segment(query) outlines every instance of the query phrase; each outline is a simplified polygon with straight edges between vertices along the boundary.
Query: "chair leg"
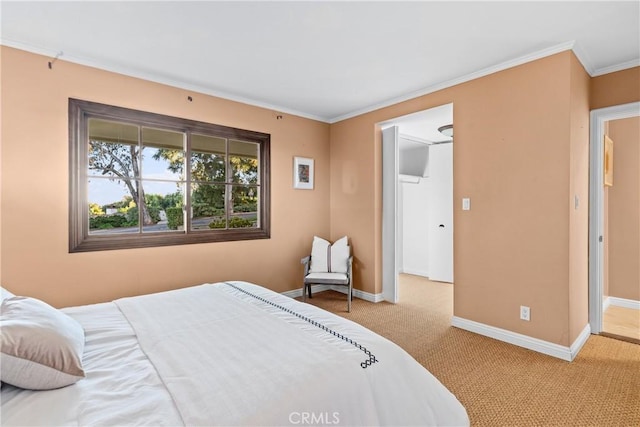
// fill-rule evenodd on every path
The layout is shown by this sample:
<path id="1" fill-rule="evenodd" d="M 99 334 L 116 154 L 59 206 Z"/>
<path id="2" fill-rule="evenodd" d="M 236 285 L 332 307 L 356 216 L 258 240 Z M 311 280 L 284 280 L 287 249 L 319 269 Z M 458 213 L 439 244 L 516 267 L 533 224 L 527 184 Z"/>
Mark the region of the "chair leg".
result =
<path id="1" fill-rule="evenodd" d="M 312 297 L 312 293 L 311 284 L 306 285 L 308 286 L 308 295 L 311 300 Z"/>
<path id="2" fill-rule="evenodd" d="M 303 298 L 303 302 L 306 302 L 306 295 L 307 297 L 306 290 L 307 284 L 303 282 L 303 290 L 302 294 Z"/>
<path id="3" fill-rule="evenodd" d="M 352 287 L 350 286 L 349 288 L 347 298 L 348 296 L 348 312 L 351 312 L 352 294 Z"/>

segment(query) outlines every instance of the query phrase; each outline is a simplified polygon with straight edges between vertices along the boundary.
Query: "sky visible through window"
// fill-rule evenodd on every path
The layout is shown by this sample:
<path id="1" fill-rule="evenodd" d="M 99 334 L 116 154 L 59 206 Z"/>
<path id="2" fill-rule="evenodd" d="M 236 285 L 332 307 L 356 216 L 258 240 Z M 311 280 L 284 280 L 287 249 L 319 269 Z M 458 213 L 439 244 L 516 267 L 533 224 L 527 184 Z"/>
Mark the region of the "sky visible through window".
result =
<path id="1" fill-rule="evenodd" d="M 91 185 L 91 193 L 89 197 L 89 203 L 95 203 L 102 206 L 121 201 L 125 195 L 130 195 L 123 181 L 106 179 L 102 178 L 89 178 Z M 168 170 L 169 162 L 165 159 L 161 158 L 157 160 L 152 158 L 153 154 L 159 150 L 149 147 L 145 147 L 143 155 L 143 170 L 144 178 L 151 179 L 160 179 L 170 181 L 175 181 L 179 176 Z M 143 187 L 146 195 L 157 194 L 163 195 L 178 192 L 180 187 L 173 183 L 149 181 L 144 181 Z M 93 171 L 93 175 L 99 173 Z"/>

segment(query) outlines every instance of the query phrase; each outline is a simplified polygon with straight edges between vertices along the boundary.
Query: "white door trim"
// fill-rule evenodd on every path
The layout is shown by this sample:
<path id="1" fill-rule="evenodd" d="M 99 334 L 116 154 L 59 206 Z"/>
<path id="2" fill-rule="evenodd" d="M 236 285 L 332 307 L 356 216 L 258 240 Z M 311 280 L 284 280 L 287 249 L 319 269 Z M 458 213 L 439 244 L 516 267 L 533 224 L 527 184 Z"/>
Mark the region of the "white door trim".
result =
<path id="1" fill-rule="evenodd" d="M 398 256 L 400 251 L 398 245 L 398 221 L 399 215 L 398 211 L 399 175 L 399 129 L 396 125 L 382 130 L 382 205 L 382 292 L 385 300 L 392 303 L 398 303 L 398 289 L 397 282 L 399 271 L 399 263 Z"/>
<path id="2" fill-rule="evenodd" d="M 592 334 L 597 334 L 602 331 L 604 260 L 603 242 L 604 236 L 604 200 L 603 167 L 604 155 L 603 142 L 605 125 L 607 121 L 640 116 L 640 102 L 626 104 L 592 110 L 590 116 L 590 153 L 589 194 L 590 199 L 589 210 L 589 321 Z"/>

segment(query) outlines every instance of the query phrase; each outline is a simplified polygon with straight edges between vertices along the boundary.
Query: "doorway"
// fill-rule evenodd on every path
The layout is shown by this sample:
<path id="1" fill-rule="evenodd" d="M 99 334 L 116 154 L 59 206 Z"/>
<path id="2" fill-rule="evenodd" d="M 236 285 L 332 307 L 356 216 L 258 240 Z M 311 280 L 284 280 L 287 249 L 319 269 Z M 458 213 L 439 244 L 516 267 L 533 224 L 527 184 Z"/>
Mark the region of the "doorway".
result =
<path id="1" fill-rule="evenodd" d="M 382 218 L 382 279 L 383 297 L 387 302 L 399 302 L 398 276 L 403 272 L 445 282 L 453 283 L 453 103 L 441 106 L 378 123 L 382 131 L 383 213 Z"/>
<path id="2" fill-rule="evenodd" d="M 640 102 L 592 110 L 591 115 L 590 157 L 590 197 L 589 244 L 589 320 L 591 332 L 597 334 L 606 332 L 603 326 L 605 309 L 620 305 L 629 305 L 625 308 L 637 309 L 636 313 L 640 313 L 640 296 L 622 293 L 632 298 L 619 298 L 611 295 L 608 286 L 610 259 L 608 260 L 609 249 L 608 245 L 612 242 L 611 238 L 616 236 L 610 232 L 609 216 L 606 211 L 611 188 L 615 187 L 615 162 L 613 167 L 614 173 L 613 187 L 604 187 L 605 161 L 611 153 L 605 154 L 604 137 L 608 130 L 609 124 L 615 121 L 637 117 L 640 117 Z M 621 233 L 627 238 L 630 233 L 626 232 Z M 640 207 L 636 205 L 635 212 L 637 213 Z M 612 150 L 615 154 L 615 140 Z M 635 241 L 636 246 L 640 246 L 640 242 Z M 637 270 L 637 259 L 634 266 Z M 635 319 L 632 312 L 630 318 Z M 615 256 L 615 251 L 610 254 Z M 638 284 L 636 279 L 635 288 Z M 638 239 L 638 235 L 633 238 Z"/>

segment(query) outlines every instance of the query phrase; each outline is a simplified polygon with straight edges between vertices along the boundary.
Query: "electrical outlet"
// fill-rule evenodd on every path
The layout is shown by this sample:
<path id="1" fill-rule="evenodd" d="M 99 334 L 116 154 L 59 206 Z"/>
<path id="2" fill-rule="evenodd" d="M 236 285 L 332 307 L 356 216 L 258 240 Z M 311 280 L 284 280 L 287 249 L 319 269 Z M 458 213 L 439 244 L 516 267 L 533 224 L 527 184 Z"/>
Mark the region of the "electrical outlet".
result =
<path id="1" fill-rule="evenodd" d="M 530 307 L 524 306 L 520 306 L 520 318 L 521 320 L 530 321 Z"/>

